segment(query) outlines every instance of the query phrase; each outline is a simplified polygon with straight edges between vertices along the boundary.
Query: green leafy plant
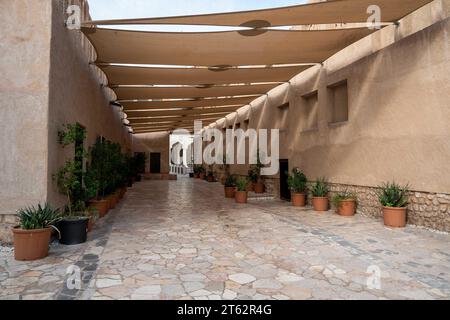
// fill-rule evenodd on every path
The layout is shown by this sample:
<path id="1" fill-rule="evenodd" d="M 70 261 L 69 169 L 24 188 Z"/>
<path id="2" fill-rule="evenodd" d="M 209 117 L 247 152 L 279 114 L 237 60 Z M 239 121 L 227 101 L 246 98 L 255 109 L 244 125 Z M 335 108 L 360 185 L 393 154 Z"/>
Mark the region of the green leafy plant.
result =
<path id="1" fill-rule="evenodd" d="M 74 207 L 76 203 L 78 203 L 79 199 L 76 199 L 75 194 L 81 187 L 81 183 L 79 179 L 79 170 L 77 165 L 72 161 L 67 161 L 65 166 L 60 169 L 53 177 L 57 184 L 59 191 L 67 197 L 67 204 L 68 208 L 69 216 L 72 216 Z"/>
<path id="2" fill-rule="evenodd" d="M 321 177 L 317 179 L 317 180 L 314 184 L 311 189 L 312 195 L 315 197 L 325 197 L 328 195 L 329 191 L 329 186 L 326 178 L 325 177 Z"/>
<path id="3" fill-rule="evenodd" d="M 332 204 L 333 204 L 335 208 L 339 208 L 341 205 L 342 201 L 351 200 L 357 201 L 357 198 L 355 194 L 346 190 L 345 191 L 335 194 L 332 198 Z"/>
<path id="4" fill-rule="evenodd" d="M 228 176 L 227 177 L 225 181 L 225 187 L 235 187 L 236 185 L 236 181 L 234 177 L 230 175 Z"/>
<path id="5" fill-rule="evenodd" d="M 408 206 L 408 201 L 409 185 L 401 186 L 394 182 L 388 182 L 383 184 L 383 185 L 379 187 L 381 189 L 377 193 L 380 202 L 383 206 L 388 207 L 393 207 L 402 208 Z"/>
<path id="6" fill-rule="evenodd" d="M 248 182 L 249 182 L 248 178 L 239 178 L 236 182 L 237 191 L 241 191 L 239 192 L 245 191 L 247 190 Z"/>
<path id="7" fill-rule="evenodd" d="M 295 193 L 306 193 L 307 189 L 307 178 L 305 174 L 300 170 L 298 168 L 294 168 L 291 175 L 289 175 L 288 180 L 288 185 L 291 191 Z"/>
<path id="8" fill-rule="evenodd" d="M 27 208 L 21 209 L 17 211 L 17 215 L 19 219 L 19 224 L 21 229 L 28 230 L 44 229 L 50 227 L 57 229 L 53 226 L 61 220 L 60 210 L 51 208 L 47 202 L 43 207 L 39 203 L 37 207 L 32 206 Z"/>
<path id="9" fill-rule="evenodd" d="M 60 192 L 66 196 L 68 201 L 67 206 L 69 216 L 72 217 L 74 212 L 84 207 L 83 172 L 83 158 L 86 154 L 83 145 L 86 134 L 85 128 L 78 124 L 67 124 L 63 126 L 65 129 L 58 132 L 59 143 L 64 147 L 71 145 L 74 145 L 75 149 L 75 154 L 74 159 L 66 161 L 65 165 L 57 171 L 58 172 L 52 176 L 57 185 Z"/>

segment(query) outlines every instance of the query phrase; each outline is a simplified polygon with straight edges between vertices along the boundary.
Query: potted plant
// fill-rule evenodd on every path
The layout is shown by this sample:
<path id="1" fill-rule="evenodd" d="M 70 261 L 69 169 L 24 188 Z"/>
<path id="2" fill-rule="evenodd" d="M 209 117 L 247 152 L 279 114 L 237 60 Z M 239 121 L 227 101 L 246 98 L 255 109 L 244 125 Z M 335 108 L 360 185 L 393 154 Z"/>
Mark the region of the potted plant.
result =
<path id="1" fill-rule="evenodd" d="M 194 165 L 193 167 L 194 177 L 195 179 L 199 179 L 200 178 L 200 174 L 199 165 Z"/>
<path id="2" fill-rule="evenodd" d="M 297 168 L 294 168 L 291 175 L 289 175 L 288 180 L 288 185 L 291 192 L 291 197 L 293 205 L 299 207 L 305 207 L 306 203 L 306 194 L 308 189 L 307 186 L 307 180 L 306 176 L 302 171 Z"/>
<path id="3" fill-rule="evenodd" d="M 258 177 L 253 168 L 251 168 L 248 170 L 247 179 L 247 185 L 246 189 L 248 192 L 252 192 L 255 191 L 254 187 L 256 182 L 258 179 Z"/>
<path id="4" fill-rule="evenodd" d="M 85 154 L 83 143 L 85 139 L 85 129 L 78 124 L 69 124 L 64 126 L 64 130 L 58 133 L 60 144 L 64 147 L 73 144 L 75 145 L 75 156 L 73 160 L 67 160 L 65 166 L 60 169 L 53 177 L 56 182 L 60 192 L 67 197 L 67 206 L 64 212 L 64 215 L 57 226 L 61 234 L 60 239 L 60 243 L 69 245 L 82 243 L 86 241 L 89 218 L 86 215 L 84 199 L 83 180 L 83 158 Z"/>
<path id="5" fill-rule="evenodd" d="M 58 231 L 55 226 L 61 218 L 60 215 L 59 210 L 54 210 L 47 204 L 43 207 L 39 204 L 37 208 L 33 207 L 18 210 L 17 215 L 19 219 L 19 226 L 13 229 L 14 241 L 14 251 L 15 259 L 21 261 L 30 261 L 45 258 L 48 254 L 52 228 L 56 229 Z"/>
<path id="6" fill-rule="evenodd" d="M 207 181 L 210 182 L 214 182 L 215 178 L 214 180 L 214 175 L 213 166 L 211 165 L 210 164 L 207 176 Z"/>
<path id="7" fill-rule="evenodd" d="M 199 179 L 204 180 L 206 176 L 205 173 L 205 168 L 203 166 L 199 166 L 198 169 L 199 175 Z"/>
<path id="8" fill-rule="evenodd" d="M 332 203 L 333 205 L 336 209 L 338 214 L 342 216 L 351 216 L 355 215 L 356 211 L 357 199 L 356 195 L 350 192 L 346 191 L 338 193 L 332 197 Z"/>
<path id="9" fill-rule="evenodd" d="M 406 227 L 406 214 L 408 202 L 409 185 L 401 186 L 395 182 L 389 183 L 389 182 L 383 184 L 378 192 L 378 197 L 380 202 L 383 207 L 384 225 L 391 227 Z"/>
<path id="10" fill-rule="evenodd" d="M 249 181 L 248 182 L 248 178 L 239 178 L 236 183 L 236 187 L 237 189 L 235 193 L 235 197 L 236 203 L 238 203 L 242 204 L 247 203 L 248 197 L 248 193 L 247 189 Z"/>
<path id="11" fill-rule="evenodd" d="M 109 209 L 109 201 L 101 198 L 99 194 L 100 188 L 100 183 L 98 180 L 98 175 L 93 168 L 88 168 L 86 172 L 84 181 L 85 187 L 85 192 L 89 205 L 89 209 L 96 210 L 100 218 L 103 218 L 107 213 Z"/>
<path id="12" fill-rule="evenodd" d="M 265 189 L 264 183 L 263 182 L 261 178 L 261 170 L 263 166 L 260 159 L 260 152 L 258 148 L 257 155 L 257 164 L 253 165 L 250 171 L 252 171 L 252 177 L 253 189 L 255 193 L 264 193 Z"/>
<path id="13" fill-rule="evenodd" d="M 235 196 L 236 186 L 236 182 L 234 177 L 230 175 L 226 178 L 224 189 L 225 191 L 225 197 L 228 198 L 234 198 Z"/>
<path id="14" fill-rule="evenodd" d="M 328 200 L 329 187 L 326 178 L 322 177 L 323 178 L 318 178 L 317 180 L 311 189 L 312 195 L 313 195 L 312 202 L 314 210 L 319 212 L 328 211 L 329 209 L 329 198 Z"/>

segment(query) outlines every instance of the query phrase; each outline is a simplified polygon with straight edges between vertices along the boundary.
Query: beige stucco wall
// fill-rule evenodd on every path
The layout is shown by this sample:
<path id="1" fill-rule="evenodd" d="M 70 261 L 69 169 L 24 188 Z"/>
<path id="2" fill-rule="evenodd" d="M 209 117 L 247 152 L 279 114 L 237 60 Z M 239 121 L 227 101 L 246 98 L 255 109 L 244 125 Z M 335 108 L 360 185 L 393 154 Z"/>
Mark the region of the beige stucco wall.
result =
<path id="1" fill-rule="evenodd" d="M 93 144 L 98 136 L 102 136 L 112 141 L 122 143 L 122 151 L 131 151 L 131 136 L 123 125 L 118 109 L 110 104 L 114 97 L 107 88 L 101 86 L 101 83 L 106 84 L 106 80 L 96 67 L 89 64 L 94 58 L 94 52 L 91 45 L 79 31 L 67 29 L 64 24 L 62 1 L 53 1 L 52 31 L 49 97 L 48 165 L 49 169 L 47 179 L 49 193 L 48 197 L 51 202 L 62 204 L 65 200 L 58 192 L 51 176 L 64 164 L 66 157 L 71 157 L 73 149 L 63 150 L 57 142 L 57 133 L 63 124 L 78 122 L 86 128 L 87 132 L 85 146 L 86 150 Z M 84 9 L 85 2 L 76 0 L 71 3 L 82 4 Z M 87 15 L 81 20 L 87 20 Z"/>
<path id="2" fill-rule="evenodd" d="M 158 133 L 137 134 L 133 136 L 132 143 L 132 148 L 133 152 L 145 152 L 147 159 L 146 168 L 146 172 L 149 173 L 150 169 L 150 153 L 161 153 L 161 173 L 168 174 L 170 170 L 169 165 L 169 155 L 170 137 L 168 132 L 162 132 Z"/>
<path id="3" fill-rule="evenodd" d="M 0 30 L 0 69 L 2 73 L 0 80 L 0 145 L 2 149 L 0 156 L 0 215 L 12 215 L 18 208 L 48 201 L 56 207 L 65 204 L 65 198 L 58 194 L 51 177 L 65 161 L 67 157 L 73 157 L 73 150 L 64 150 L 57 144 L 57 132 L 64 123 L 78 122 L 87 128 L 86 149 L 92 144 L 98 135 L 122 144 L 124 151 L 131 151 L 131 136 L 121 122 L 121 118 L 116 108 L 108 103 L 113 99 L 101 85 L 100 78 L 101 73 L 88 62 L 92 60 L 92 50 L 79 31 L 70 31 L 64 26 L 65 11 L 62 7 L 63 1 L 51 0 L 9 0 L 0 2 Z M 71 4 L 81 4 L 86 12 L 86 1 L 76 0 Z"/>
<path id="4" fill-rule="evenodd" d="M 376 186 L 385 181 L 394 179 L 401 183 L 410 183 L 412 189 L 433 192 L 450 193 L 450 180 L 447 173 L 450 169 L 450 62 L 449 17 L 449 1 L 436 1 L 403 20 L 398 27 L 388 27 L 344 50 L 331 58 L 322 66 L 313 67 L 292 79 L 290 84 L 283 85 L 251 103 L 250 128 L 280 128 L 280 157 L 289 159 L 291 168 L 297 166 L 303 169 L 311 180 L 326 175 L 331 182 L 365 186 Z M 327 87 L 343 80 L 348 81 L 349 121 L 341 124 L 329 124 L 330 110 L 330 92 Z M 302 96 L 318 89 L 318 129 L 303 132 L 301 116 L 308 103 Z M 246 174 L 246 167 L 232 167 L 232 173 Z M 290 104 L 287 116 L 279 107 L 286 102 Z"/>
<path id="5" fill-rule="evenodd" d="M 49 23 L 52 8 L 50 1 L 20 0 L 13 1 L 0 1 L 0 68 L 1 72 L 0 83 L 0 198 L 0 214 L 12 214 L 20 207 L 31 205 L 47 199 L 47 135 L 48 89 L 51 29 Z"/>

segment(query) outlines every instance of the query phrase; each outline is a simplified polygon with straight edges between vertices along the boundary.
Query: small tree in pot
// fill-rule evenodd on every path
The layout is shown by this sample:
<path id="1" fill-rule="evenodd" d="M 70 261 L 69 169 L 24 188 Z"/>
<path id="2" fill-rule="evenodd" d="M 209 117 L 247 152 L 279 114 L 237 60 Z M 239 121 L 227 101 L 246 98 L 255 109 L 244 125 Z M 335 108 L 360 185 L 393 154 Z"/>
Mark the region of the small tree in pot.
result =
<path id="1" fill-rule="evenodd" d="M 233 198 L 235 197 L 236 187 L 236 182 L 234 177 L 230 175 L 226 178 L 225 183 L 224 189 L 225 191 L 225 197 L 228 198 Z"/>
<path id="2" fill-rule="evenodd" d="M 237 190 L 235 194 L 235 198 L 236 202 L 242 204 L 247 203 L 248 198 L 248 194 L 247 187 L 249 182 L 248 178 L 241 178 L 237 180 L 236 184 Z"/>
<path id="3" fill-rule="evenodd" d="M 388 182 L 379 187 L 378 196 L 379 200 L 383 207 L 384 223 L 386 226 L 393 227 L 406 227 L 406 214 L 408 202 L 409 185 L 401 186 L 394 182 Z"/>
<path id="4" fill-rule="evenodd" d="M 62 146 L 75 145 L 75 156 L 73 160 L 67 160 L 65 166 L 60 169 L 53 177 L 56 182 L 60 192 L 67 197 L 67 205 L 64 212 L 64 216 L 59 223 L 58 227 L 61 233 L 60 243 L 68 245 L 77 244 L 85 242 L 87 238 L 88 221 L 89 220 L 84 201 L 83 178 L 83 158 L 85 154 L 83 144 L 85 137 L 85 129 L 78 124 L 69 124 L 64 126 L 64 130 L 58 133 L 59 141 Z"/>
<path id="5" fill-rule="evenodd" d="M 299 207 L 305 207 L 306 203 L 306 194 L 308 190 L 307 185 L 307 180 L 306 176 L 302 171 L 297 168 L 294 168 L 291 175 L 289 175 L 288 180 L 288 185 L 291 191 L 291 197 L 293 205 Z"/>
<path id="6" fill-rule="evenodd" d="M 328 211 L 329 209 L 329 198 L 328 200 L 329 187 L 326 178 L 322 177 L 318 178 L 314 185 L 312 186 L 311 191 L 313 196 L 312 201 L 313 207 L 315 211 L 323 212 L 324 211 Z"/>
<path id="7" fill-rule="evenodd" d="M 336 208 L 338 214 L 342 216 L 352 216 L 356 214 L 357 199 L 356 195 L 346 190 L 347 191 L 341 192 L 333 196 L 332 201 L 333 206 Z"/>
<path id="8" fill-rule="evenodd" d="M 59 230 L 55 226 L 61 219 L 59 210 L 54 210 L 47 204 L 43 207 L 39 204 L 37 208 L 33 207 L 18 210 L 17 215 L 19 219 L 19 226 L 13 229 L 14 239 L 14 251 L 15 259 L 21 261 L 30 261 L 45 258 L 48 254 L 49 245 L 50 241 L 52 228 L 56 229 L 59 234 Z"/>

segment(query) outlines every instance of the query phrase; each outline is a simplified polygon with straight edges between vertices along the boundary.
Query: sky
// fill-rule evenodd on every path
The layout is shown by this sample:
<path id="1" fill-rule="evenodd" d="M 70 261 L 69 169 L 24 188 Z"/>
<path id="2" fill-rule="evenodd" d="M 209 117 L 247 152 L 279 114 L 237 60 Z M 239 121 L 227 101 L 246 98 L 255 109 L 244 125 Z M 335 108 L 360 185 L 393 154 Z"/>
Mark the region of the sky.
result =
<path id="1" fill-rule="evenodd" d="M 306 3 L 308 0 L 88 0 L 90 8 L 90 13 L 93 20 L 102 20 L 132 18 L 139 18 L 160 17 L 201 14 L 250 10 L 297 5 Z M 180 26 L 154 26 L 150 27 L 144 26 L 120 26 L 121 29 L 149 30 L 158 31 L 213 31 L 227 29 L 225 28 L 198 27 Z M 112 28 L 118 28 L 113 25 Z"/>

